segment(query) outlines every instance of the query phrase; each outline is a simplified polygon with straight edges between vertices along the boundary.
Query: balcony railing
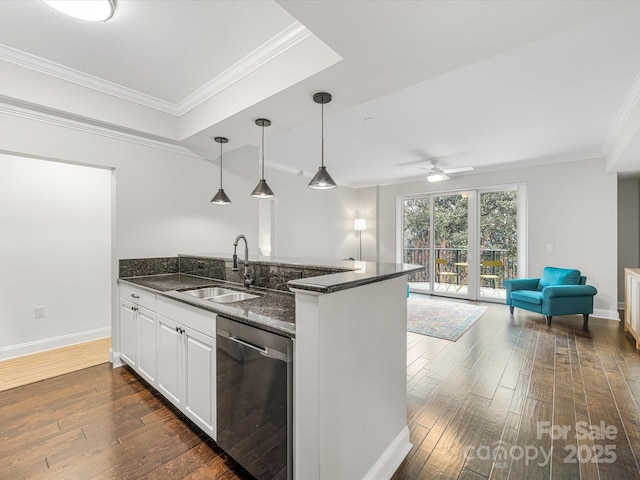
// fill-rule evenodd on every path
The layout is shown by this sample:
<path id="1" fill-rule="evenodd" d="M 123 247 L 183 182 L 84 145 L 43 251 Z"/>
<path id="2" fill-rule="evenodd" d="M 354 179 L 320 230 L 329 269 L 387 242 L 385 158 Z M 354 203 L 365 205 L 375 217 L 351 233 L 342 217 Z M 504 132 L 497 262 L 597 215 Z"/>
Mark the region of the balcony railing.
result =
<path id="1" fill-rule="evenodd" d="M 499 276 L 497 287 L 501 289 L 505 287 L 503 283 L 505 279 L 517 277 L 517 262 L 515 254 L 511 253 L 505 249 L 486 249 L 481 251 L 481 260 L 502 261 L 502 268 L 495 267 L 489 272 Z M 425 271 L 413 273 L 409 277 L 409 282 L 430 282 L 430 268 L 432 261 L 432 254 L 430 248 L 403 248 L 403 262 L 425 266 Z M 468 262 L 468 250 L 457 248 L 435 248 L 435 258 L 443 258 L 447 260 L 447 270 L 458 273 L 458 278 L 462 279 L 466 273 L 466 265 Z"/>

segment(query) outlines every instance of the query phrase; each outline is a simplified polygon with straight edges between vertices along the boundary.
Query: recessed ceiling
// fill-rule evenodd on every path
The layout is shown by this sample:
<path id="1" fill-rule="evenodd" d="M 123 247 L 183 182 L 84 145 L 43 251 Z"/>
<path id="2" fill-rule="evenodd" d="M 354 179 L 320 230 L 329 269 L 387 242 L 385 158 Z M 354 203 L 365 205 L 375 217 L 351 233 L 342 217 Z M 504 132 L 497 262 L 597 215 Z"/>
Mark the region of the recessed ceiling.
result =
<path id="1" fill-rule="evenodd" d="M 38 0 L 3 0 L 0 4 L 0 43 L 18 50 L 173 104 L 178 104 L 201 87 L 297 21 L 275 2 L 258 0 L 252 1 L 214 1 L 118 0 L 116 13 L 112 19 L 103 23 L 94 23 L 73 19 L 55 11 Z"/>
<path id="2" fill-rule="evenodd" d="M 258 1 L 118 0 L 116 15 L 106 23 L 87 23 L 61 16 L 38 0 L 3 0 L 0 4 L 0 66 L 4 80 L 0 103 L 13 103 L 161 141 L 215 157 L 211 136 L 222 135 L 230 138 L 229 150 L 260 142 L 253 121 L 259 117 L 271 118 L 268 163 L 275 167 L 313 174 L 319 161 L 319 106 L 312 101 L 312 94 L 323 89 L 332 93 L 335 101 L 325 106 L 326 165 L 340 185 L 361 186 L 407 181 L 424 175 L 416 166 L 438 158 L 442 167 L 474 166 L 477 170 L 606 156 L 611 171 L 640 171 L 633 160 L 640 154 L 639 76 L 640 6 L 637 2 L 612 1 L 534 2 L 476 1 Z"/>

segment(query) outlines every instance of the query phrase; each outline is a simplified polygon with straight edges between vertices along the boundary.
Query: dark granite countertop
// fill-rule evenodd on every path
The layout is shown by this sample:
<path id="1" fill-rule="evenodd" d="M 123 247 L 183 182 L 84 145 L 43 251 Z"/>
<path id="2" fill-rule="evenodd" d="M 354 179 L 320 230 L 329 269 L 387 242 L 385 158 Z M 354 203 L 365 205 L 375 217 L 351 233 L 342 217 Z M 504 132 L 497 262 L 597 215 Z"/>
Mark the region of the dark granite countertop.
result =
<path id="1" fill-rule="evenodd" d="M 278 291 L 256 287 L 246 288 L 240 284 L 214 279 L 183 274 L 161 274 L 156 275 L 122 278 L 117 281 L 121 283 L 128 283 L 160 295 L 219 314 L 223 316 L 279 334 L 295 338 L 295 298 L 293 293 Z M 182 290 L 216 285 L 260 295 L 258 298 L 227 304 L 221 304 L 201 299 L 181 292 Z"/>
<path id="2" fill-rule="evenodd" d="M 294 280 L 289 281 L 288 285 L 290 289 L 294 289 L 310 291 L 321 293 L 332 293 L 397 277 L 423 270 L 424 266 L 420 265 L 367 262 L 356 262 L 354 262 L 356 270 Z"/>

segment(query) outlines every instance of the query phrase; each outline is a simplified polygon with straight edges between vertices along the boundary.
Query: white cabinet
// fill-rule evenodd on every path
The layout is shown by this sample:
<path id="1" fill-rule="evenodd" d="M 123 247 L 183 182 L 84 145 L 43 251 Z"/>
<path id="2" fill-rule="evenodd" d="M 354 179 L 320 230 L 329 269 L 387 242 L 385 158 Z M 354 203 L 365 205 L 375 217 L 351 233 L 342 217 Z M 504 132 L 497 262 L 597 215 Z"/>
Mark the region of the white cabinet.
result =
<path id="1" fill-rule="evenodd" d="M 187 416 L 215 439 L 216 435 L 215 425 L 216 413 L 216 348 L 215 339 L 188 328 L 183 332 L 184 342 L 184 377 L 185 381 L 184 390 L 184 402 Z"/>
<path id="2" fill-rule="evenodd" d="M 136 315 L 135 306 L 130 302 L 121 298 L 120 307 L 120 354 L 122 359 L 131 367 L 135 369 L 137 365 L 136 360 L 137 354 L 135 346 L 136 346 Z"/>
<path id="3" fill-rule="evenodd" d="M 120 289 L 120 357 L 143 378 L 152 385 L 156 386 L 156 315 L 155 311 L 156 296 L 146 291 L 123 285 Z"/>
<path id="4" fill-rule="evenodd" d="M 157 382 L 157 388 L 169 401 L 182 410 L 181 374 L 182 370 L 182 363 L 181 359 L 182 355 L 182 335 L 180 330 L 181 326 L 176 322 L 159 315 L 157 325 L 157 365 L 158 369 Z"/>
<path id="5" fill-rule="evenodd" d="M 216 436 L 216 360 L 215 325 L 216 315 L 210 312 L 163 298 L 158 298 L 157 332 L 157 389 L 197 425 L 215 440 Z"/>
<path id="6" fill-rule="evenodd" d="M 635 340 L 636 348 L 640 348 L 640 269 L 636 268 L 625 268 L 625 299 L 624 330 L 632 334 Z"/>
<path id="7" fill-rule="evenodd" d="M 120 285 L 120 355 L 123 360 L 205 432 L 215 440 L 216 436 L 216 346 L 215 340 L 216 315 L 205 310 L 163 297 L 157 297 L 149 292 L 126 285 Z"/>
<path id="8" fill-rule="evenodd" d="M 140 375 L 153 385 L 156 383 L 156 313 L 142 307 L 138 307 L 137 325 L 138 355 L 138 359 L 137 370 Z"/>

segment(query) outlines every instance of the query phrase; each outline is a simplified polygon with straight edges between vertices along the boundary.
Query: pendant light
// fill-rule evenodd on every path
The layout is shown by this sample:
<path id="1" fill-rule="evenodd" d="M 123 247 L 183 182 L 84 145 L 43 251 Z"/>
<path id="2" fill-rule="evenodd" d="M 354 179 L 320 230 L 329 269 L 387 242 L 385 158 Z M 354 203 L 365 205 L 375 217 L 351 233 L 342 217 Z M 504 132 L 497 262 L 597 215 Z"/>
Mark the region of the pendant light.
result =
<path id="1" fill-rule="evenodd" d="M 251 196 L 258 198 L 272 198 L 276 196 L 268 185 L 264 177 L 264 127 L 267 127 L 271 125 L 271 120 L 260 118 L 255 121 L 256 125 L 260 126 L 262 129 L 262 173 L 261 178 L 258 184 L 251 194 Z"/>
<path id="2" fill-rule="evenodd" d="M 324 165 L 324 104 L 331 102 L 332 98 L 331 94 L 324 92 L 319 92 L 313 95 L 313 101 L 322 105 L 321 136 L 321 165 L 318 171 L 308 185 L 309 188 L 323 190 L 336 188 L 336 184 Z"/>
<path id="3" fill-rule="evenodd" d="M 224 137 L 215 137 L 214 141 L 220 144 L 220 187 L 218 191 L 212 199 L 210 203 L 219 204 L 230 204 L 232 203 L 229 197 L 227 196 L 222 187 L 222 169 L 223 171 L 222 162 L 222 144 L 228 143 L 228 139 Z"/>

